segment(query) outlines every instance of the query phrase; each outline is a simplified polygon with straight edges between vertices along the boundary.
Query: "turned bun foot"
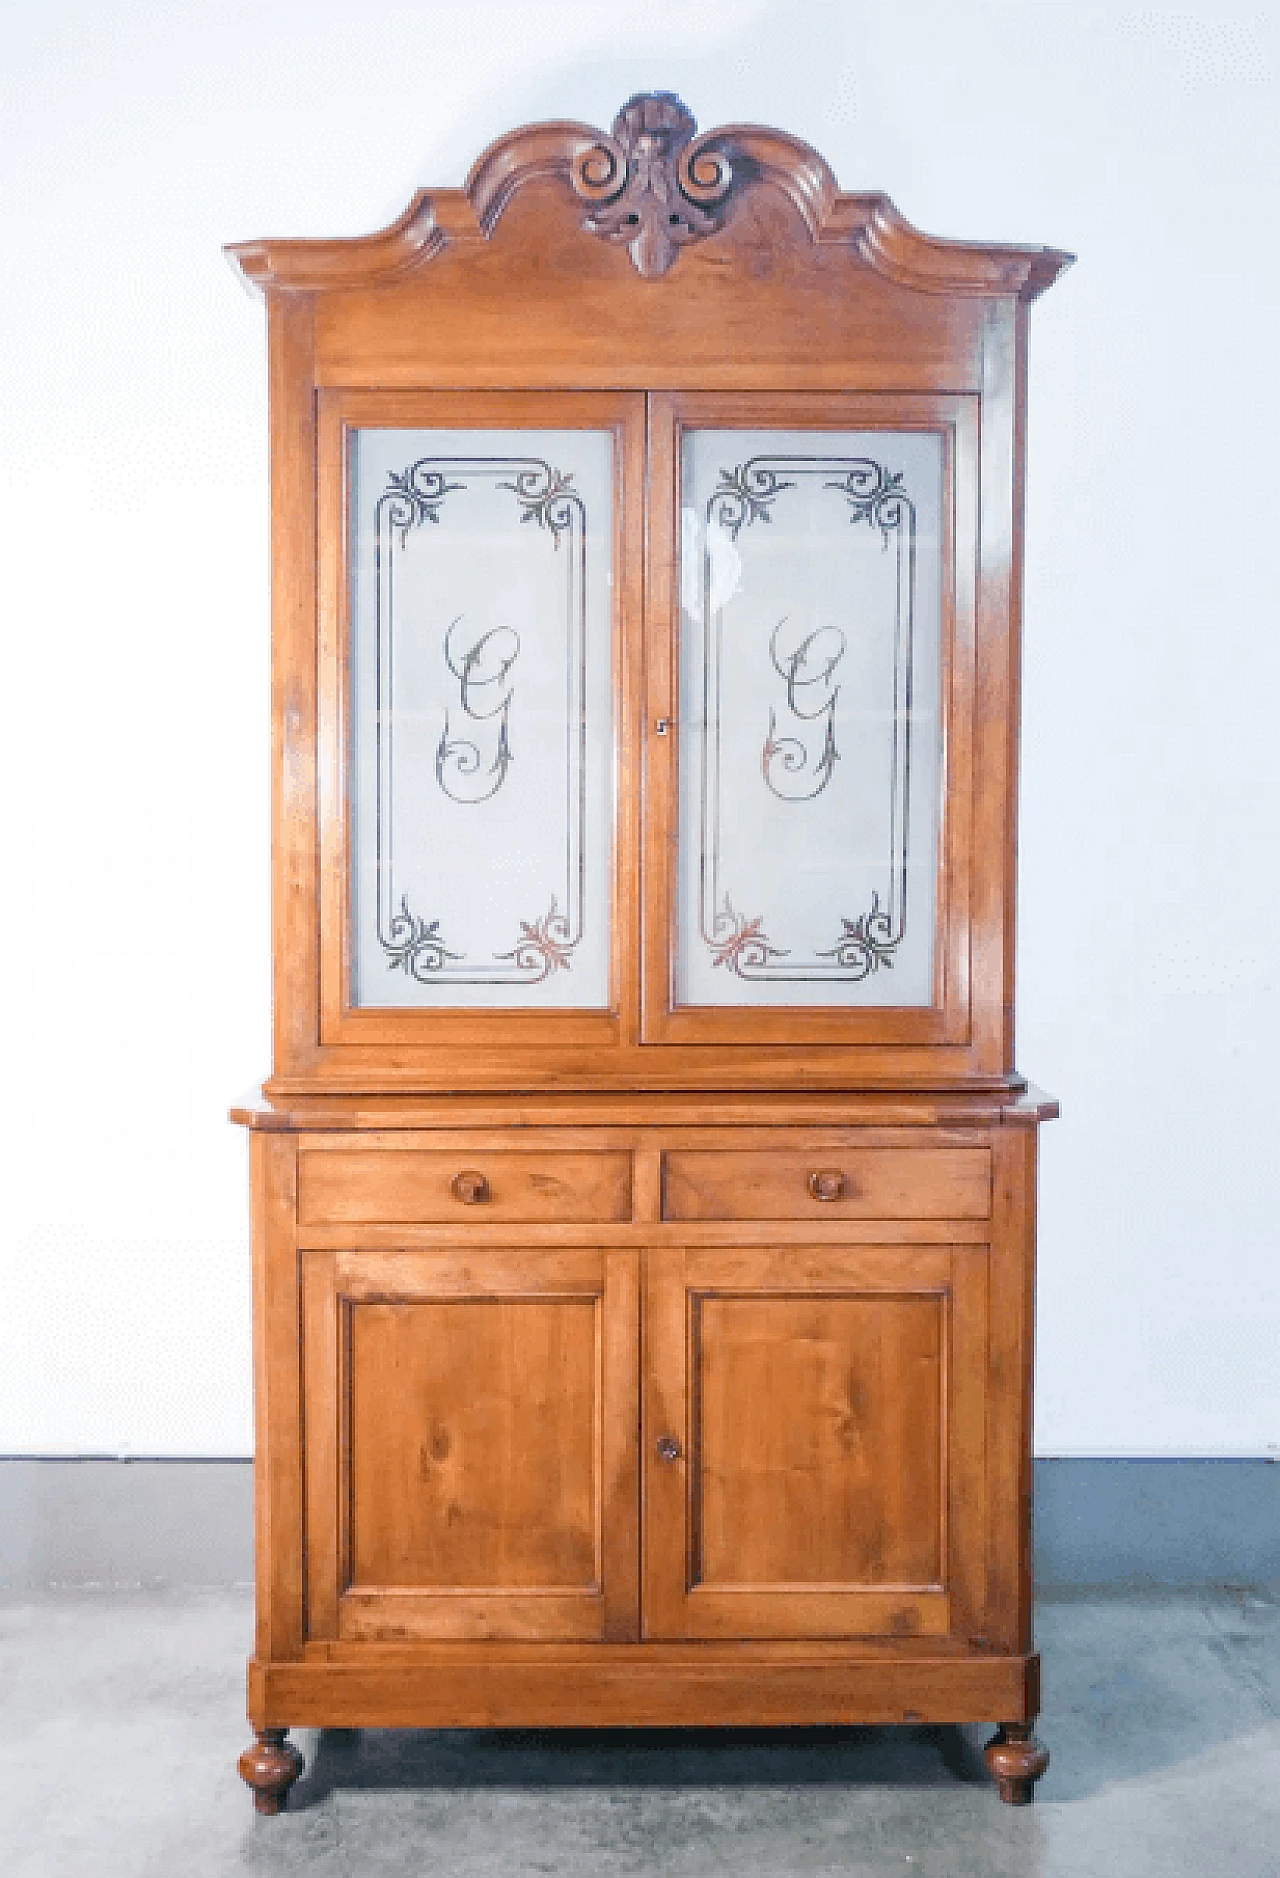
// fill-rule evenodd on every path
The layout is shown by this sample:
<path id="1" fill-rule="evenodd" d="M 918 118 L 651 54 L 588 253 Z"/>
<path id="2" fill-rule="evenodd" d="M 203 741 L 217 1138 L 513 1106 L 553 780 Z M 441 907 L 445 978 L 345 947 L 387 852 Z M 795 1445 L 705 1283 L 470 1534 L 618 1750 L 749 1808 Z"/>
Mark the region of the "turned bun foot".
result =
<path id="1" fill-rule="evenodd" d="M 988 1770 L 996 1781 L 1000 1799 L 1008 1805 L 1024 1805 L 1032 1803 L 1034 1784 L 1049 1766 L 1049 1753 L 1033 1734 L 1029 1724 L 1012 1723 L 1002 1725 L 986 1747 L 984 1758 Z"/>
<path id="2" fill-rule="evenodd" d="M 256 1810 L 263 1815 L 277 1815 L 284 1807 L 288 1790 L 303 1770 L 303 1757 L 295 1746 L 287 1740 L 287 1729 L 269 1728 L 256 1731 L 256 1742 L 240 1756 L 238 1765 L 241 1776 L 252 1791 Z"/>

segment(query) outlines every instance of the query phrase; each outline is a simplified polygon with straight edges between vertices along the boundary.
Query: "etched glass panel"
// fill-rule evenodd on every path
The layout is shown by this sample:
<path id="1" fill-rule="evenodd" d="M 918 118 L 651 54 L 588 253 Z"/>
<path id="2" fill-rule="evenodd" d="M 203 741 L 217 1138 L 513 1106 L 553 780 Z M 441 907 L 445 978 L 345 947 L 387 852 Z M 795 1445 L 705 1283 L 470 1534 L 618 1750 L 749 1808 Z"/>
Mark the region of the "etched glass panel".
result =
<path id="1" fill-rule="evenodd" d="M 677 1005 L 927 1006 L 933 1003 L 941 767 L 940 715 L 943 447 L 936 432 L 700 431 L 684 435 L 680 688 L 680 846 L 675 991 Z"/>
<path id="2" fill-rule="evenodd" d="M 363 428 L 353 436 L 351 454 L 352 601 L 353 997 L 359 1007 L 608 1008 L 612 776 L 611 685 L 611 436 L 593 431 L 456 431 Z"/>

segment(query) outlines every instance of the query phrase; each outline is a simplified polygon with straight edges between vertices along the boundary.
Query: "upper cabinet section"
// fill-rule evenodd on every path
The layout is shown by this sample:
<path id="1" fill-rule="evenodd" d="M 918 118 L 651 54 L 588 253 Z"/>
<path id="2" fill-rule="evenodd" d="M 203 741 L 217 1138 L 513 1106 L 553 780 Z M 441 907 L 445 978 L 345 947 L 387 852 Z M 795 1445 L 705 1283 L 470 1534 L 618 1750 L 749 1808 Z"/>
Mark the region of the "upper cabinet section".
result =
<path id="1" fill-rule="evenodd" d="M 360 240 L 243 243 L 232 253 L 267 294 L 271 335 L 276 774 L 276 1094 L 493 1088 L 1009 1087 L 1012 1074 L 1012 921 L 1025 309 L 1069 258 L 1051 250 L 938 242 L 911 229 L 883 195 L 842 195 L 822 158 L 788 134 L 745 125 L 700 133 L 678 99 L 655 93 L 629 101 L 608 134 L 580 124 L 531 125 L 492 145 L 461 190 L 423 192 L 393 228 Z"/>

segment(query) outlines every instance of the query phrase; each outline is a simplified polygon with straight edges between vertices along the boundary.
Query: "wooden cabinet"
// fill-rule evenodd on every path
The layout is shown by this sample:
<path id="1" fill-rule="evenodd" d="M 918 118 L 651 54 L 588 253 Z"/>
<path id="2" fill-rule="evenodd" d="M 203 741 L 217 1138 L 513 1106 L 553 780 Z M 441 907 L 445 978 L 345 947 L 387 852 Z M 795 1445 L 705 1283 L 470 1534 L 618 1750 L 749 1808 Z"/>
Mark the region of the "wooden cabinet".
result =
<path id="1" fill-rule="evenodd" d="M 1047 1758 L 1029 1733 L 1039 1696 L 1030 1620 L 1030 1396 L 1036 1128 L 1052 1108 L 1012 1066 L 1012 936 L 1023 404 L 1027 305 L 1067 260 L 1055 251 L 942 243 L 915 232 L 881 196 L 841 195 L 820 157 L 787 134 L 744 125 L 700 135 L 676 98 L 632 99 L 608 135 L 574 123 L 531 126 L 492 145 L 461 190 L 420 195 L 392 228 L 362 240 L 247 243 L 233 252 L 269 304 L 273 472 L 275 1065 L 261 1094 L 234 1114 L 251 1129 L 256 1321 L 258 1613 L 244 1772 L 262 1811 L 277 1811 L 300 1765 L 288 1727 L 994 1721 L 990 1763 L 1006 1799 L 1025 1800 Z"/>

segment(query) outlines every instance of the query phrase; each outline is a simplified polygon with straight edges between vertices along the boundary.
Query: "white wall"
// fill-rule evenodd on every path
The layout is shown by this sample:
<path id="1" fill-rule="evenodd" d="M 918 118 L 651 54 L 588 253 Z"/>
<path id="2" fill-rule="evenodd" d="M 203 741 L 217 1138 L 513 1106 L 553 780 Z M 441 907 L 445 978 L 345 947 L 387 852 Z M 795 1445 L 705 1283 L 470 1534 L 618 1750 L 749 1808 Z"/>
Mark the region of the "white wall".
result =
<path id="1" fill-rule="evenodd" d="M 772 120 L 809 138 L 850 188 L 885 187 L 916 223 L 943 234 L 1050 242 L 1079 251 L 1080 263 L 1036 310 L 1031 416 L 1019 1061 L 1065 1108 L 1044 1139 L 1039 1446 L 1044 1453 L 1255 1453 L 1280 1440 L 1273 1063 L 1280 1037 L 1277 979 L 1277 552 L 1274 346 L 1277 92 L 1266 20 L 1206 6 L 1174 11 L 941 0 L 814 5 L 668 0 L 623 11 L 590 5 L 361 6 L 347 0 L 66 4 L 11 6 L 0 28 L 5 167 L 0 203 L 7 846 L 3 1286 L 0 1320 L 0 1452 L 238 1453 L 250 1445 L 244 1144 L 224 1108 L 267 1064 L 266 484 L 263 317 L 220 258 L 221 242 L 263 234 L 364 232 L 392 218 L 418 183 L 456 183 L 489 138 L 530 117 L 571 116 L 604 123 L 632 89 L 676 87 L 703 122 Z"/>

